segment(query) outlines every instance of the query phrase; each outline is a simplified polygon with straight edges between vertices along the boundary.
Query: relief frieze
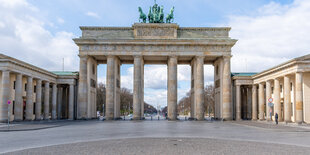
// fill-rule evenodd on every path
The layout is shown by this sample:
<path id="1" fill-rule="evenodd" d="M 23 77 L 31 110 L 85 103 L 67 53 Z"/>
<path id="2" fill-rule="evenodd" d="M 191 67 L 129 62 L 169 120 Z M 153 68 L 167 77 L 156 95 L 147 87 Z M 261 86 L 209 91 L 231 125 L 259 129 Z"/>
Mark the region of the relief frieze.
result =
<path id="1" fill-rule="evenodd" d="M 231 50 L 231 46 L 219 45 L 82 45 L 80 48 L 81 51 L 119 51 L 123 52 L 126 51 L 131 52 L 135 51 L 139 52 L 139 51 L 143 52 L 150 51 L 148 52 L 157 51 L 162 51 L 162 52 L 166 51 L 170 52 L 171 51 L 180 51 L 180 52 L 184 51 L 188 52 L 191 51 L 196 52 L 194 51 L 206 52 L 204 51 L 221 52 L 230 52 Z"/>

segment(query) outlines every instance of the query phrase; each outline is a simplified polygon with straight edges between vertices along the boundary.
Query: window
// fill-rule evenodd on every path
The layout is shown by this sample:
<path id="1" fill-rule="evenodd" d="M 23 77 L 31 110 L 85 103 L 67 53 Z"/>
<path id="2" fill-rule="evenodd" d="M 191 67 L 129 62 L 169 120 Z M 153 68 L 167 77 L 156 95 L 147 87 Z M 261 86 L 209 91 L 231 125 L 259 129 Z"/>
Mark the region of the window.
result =
<path id="1" fill-rule="evenodd" d="M 14 81 L 13 87 L 14 91 L 16 86 L 16 81 Z"/>
<path id="2" fill-rule="evenodd" d="M 28 90 L 27 89 L 27 83 L 25 83 L 25 86 L 24 91 Z"/>
<path id="3" fill-rule="evenodd" d="M 219 71 L 219 67 L 217 65 L 216 67 L 216 75 L 218 75 Z"/>
<path id="4" fill-rule="evenodd" d="M 34 86 L 34 93 L 36 93 L 36 86 Z"/>

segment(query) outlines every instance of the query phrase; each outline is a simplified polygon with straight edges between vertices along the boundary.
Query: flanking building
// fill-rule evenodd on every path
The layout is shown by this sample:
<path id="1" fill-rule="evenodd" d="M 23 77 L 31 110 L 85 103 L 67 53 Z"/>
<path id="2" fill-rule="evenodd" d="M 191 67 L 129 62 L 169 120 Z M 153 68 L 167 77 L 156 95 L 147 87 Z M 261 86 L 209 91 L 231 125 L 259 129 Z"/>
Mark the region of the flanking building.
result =
<path id="1" fill-rule="evenodd" d="M 296 58 L 259 73 L 233 73 L 232 76 L 233 94 L 234 119 L 239 120 L 243 119 L 262 120 L 274 120 L 275 113 L 278 113 L 278 117 L 279 121 L 302 123 L 303 122 L 310 123 L 310 54 Z"/>
<path id="2" fill-rule="evenodd" d="M 8 56 L 0 54 L 0 103 L 0 121 L 3 122 L 7 121 L 9 116 L 11 121 L 36 120 L 63 119 L 69 119 L 73 120 L 76 116 L 76 107 L 78 72 L 51 72 L 24 62 Z"/>

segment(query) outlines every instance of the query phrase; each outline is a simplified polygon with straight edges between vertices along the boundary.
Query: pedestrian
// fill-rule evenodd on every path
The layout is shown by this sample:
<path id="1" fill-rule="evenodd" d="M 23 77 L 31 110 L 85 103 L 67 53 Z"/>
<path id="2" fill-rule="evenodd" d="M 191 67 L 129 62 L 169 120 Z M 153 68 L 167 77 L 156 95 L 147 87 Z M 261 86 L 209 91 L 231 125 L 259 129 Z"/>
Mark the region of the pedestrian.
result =
<path id="1" fill-rule="evenodd" d="M 275 117 L 276 124 L 278 124 L 278 114 L 276 112 Z"/>

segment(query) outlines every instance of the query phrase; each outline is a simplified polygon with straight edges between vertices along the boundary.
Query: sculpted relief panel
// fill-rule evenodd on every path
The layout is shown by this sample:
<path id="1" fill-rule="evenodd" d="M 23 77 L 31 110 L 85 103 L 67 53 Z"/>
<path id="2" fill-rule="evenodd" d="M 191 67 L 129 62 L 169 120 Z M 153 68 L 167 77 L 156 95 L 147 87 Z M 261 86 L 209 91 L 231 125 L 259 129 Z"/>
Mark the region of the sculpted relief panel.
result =
<path id="1" fill-rule="evenodd" d="M 191 51 L 204 52 L 208 51 L 213 52 L 230 52 L 231 48 L 231 46 L 219 45 L 199 45 L 195 46 L 185 45 L 139 45 L 82 45 L 81 48 L 81 52 L 86 51 L 84 52 L 89 52 L 94 51 L 98 52 L 102 51 L 103 52 L 107 51 L 124 52 L 169 52 L 173 51 L 180 52 L 189 52 Z"/>

